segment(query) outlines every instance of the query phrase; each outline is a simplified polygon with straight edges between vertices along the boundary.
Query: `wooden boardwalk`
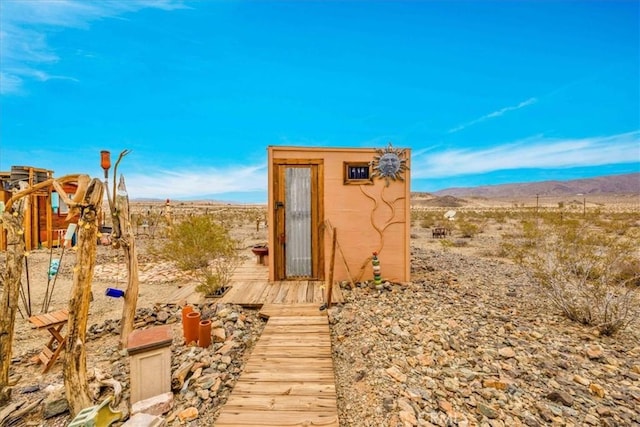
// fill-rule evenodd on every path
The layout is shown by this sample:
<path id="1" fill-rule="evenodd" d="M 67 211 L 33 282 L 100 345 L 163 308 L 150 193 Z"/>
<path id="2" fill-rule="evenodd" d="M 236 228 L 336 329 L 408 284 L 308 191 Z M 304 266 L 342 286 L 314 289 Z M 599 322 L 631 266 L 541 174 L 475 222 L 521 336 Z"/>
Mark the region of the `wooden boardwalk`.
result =
<path id="1" fill-rule="evenodd" d="M 264 304 L 275 303 L 289 304 L 304 303 L 315 303 L 319 306 L 325 302 L 326 292 L 325 282 L 314 280 L 295 280 L 268 282 L 268 266 L 256 265 L 255 260 L 250 260 L 238 267 L 231 280 L 232 288 L 221 298 L 215 301 L 221 303 L 229 303 L 241 305 L 248 307 L 259 307 Z M 196 284 L 191 284 L 178 289 L 166 302 L 180 305 L 184 303 L 195 304 L 206 302 L 204 296 L 195 290 Z M 332 303 L 343 303 L 344 299 L 339 286 L 333 286 Z"/>
<path id="2" fill-rule="evenodd" d="M 265 304 L 260 312 L 268 321 L 259 340 L 253 350 L 240 377 L 214 425 L 218 427 L 258 426 L 263 427 L 308 426 L 339 426 L 335 385 L 327 311 L 319 311 L 317 303 L 299 303 L 295 304 Z"/>

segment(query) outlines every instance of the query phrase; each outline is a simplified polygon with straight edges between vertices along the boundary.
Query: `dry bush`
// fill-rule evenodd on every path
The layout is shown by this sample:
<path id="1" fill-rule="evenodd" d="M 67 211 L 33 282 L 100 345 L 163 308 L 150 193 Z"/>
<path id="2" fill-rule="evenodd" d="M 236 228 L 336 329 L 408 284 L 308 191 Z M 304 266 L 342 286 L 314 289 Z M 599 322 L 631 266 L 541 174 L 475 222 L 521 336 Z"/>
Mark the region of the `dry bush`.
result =
<path id="1" fill-rule="evenodd" d="M 614 214 L 606 218 L 599 218 L 598 226 L 609 233 L 614 233 L 621 236 L 637 234 L 639 230 L 637 224 L 637 215 L 619 214 Z"/>
<path id="2" fill-rule="evenodd" d="M 431 228 L 437 225 L 437 222 L 432 218 L 425 218 L 420 221 L 420 227 L 423 228 Z"/>
<path id="3" fill-rule="evenodd" d="M 452 242 L 452 246 L 458 248 L 462 247 L 466 247 L 469 245 L 469 241 L 468 240 L 460 239 L 456 239 Z"/>
<path id="4" fill-rule="evenodd" d="M 476 223 L 465 220 L 461 220 L 457 222 L 457 228 L 460 233 L 461 237 L 466 238 L 472 238 L 477 234 L 481 232 L 481 227 Z"/>
<path id="5" fill-rule="evenodd" d="M 498 224 L 506 224 L 507 222 L 508 215 L 506 211 L 504 210 L 494 210 L 486 213 L 485 216 L 488 219 L 492 219 Z"/>
<path id="6" fill-rule="evenodd" d="M 440 239 L 439 242 L 443 251 L 445 252 L 449 252 L 451 247 L 454 247 L 454 243 L 449 239 Z"/>
<path id="7" fill-rule="evenodd" d="M 430 211 L 412 210 L 411 215 L 412 222 L 418 222 L 421 228 L 431 228 L 437 225 L 441 221 L 442 217 L 441 213 Z"/>
<path id="8" fill-rule="evenodd" d="M 200 279 L 200 284 L 196 286 L 196 290 L 206 295 L 214 295 L 218 290 L 227 286 L 230 282 L 233 274 L 243 259 L 235 253 L 221 254 L 215 259 L 209 262 L 207 266 L 196 270 L 196 276 Z"/>
<path id="9" fill-rule="evenodd" d="M 540 226 L 523 231 L 525 238 L 520 244 L 512 243 L 509 251 L 514 259 L 526 268 L 548 296 L 553 304 L 569 318 L 584 324 L 596 326 L 603 335 L 610 335 L 630 325 L 640 314 L 640 288 L 636 285 L 640 277 L 640 272 L 636 266 L 638 241 L 634 239 L 622 238 L 616 234 L 609 234 L 602 231 L 574 221 L 566 221 L 560 225 Z"/>

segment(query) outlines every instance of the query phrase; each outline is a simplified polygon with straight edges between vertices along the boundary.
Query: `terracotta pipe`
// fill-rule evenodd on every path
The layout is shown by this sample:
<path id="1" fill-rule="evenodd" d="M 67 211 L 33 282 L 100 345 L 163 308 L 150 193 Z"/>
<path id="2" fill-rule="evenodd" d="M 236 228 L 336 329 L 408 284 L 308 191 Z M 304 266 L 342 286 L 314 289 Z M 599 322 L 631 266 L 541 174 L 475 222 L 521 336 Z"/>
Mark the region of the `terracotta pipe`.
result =
<path id="1" fill-rule="evenodd" d="M 198 337 L 198 327 L 200 320 L 200 312 L 191 312 L 186 314 L 185 333 L 185 344 L 188 345 L 192 343 L 197 343 Z"/>
<path id="2" fill-rule="evenodd" d="M 199 322 L 199 326 L 198 345 L 203 348 L 209 347 L 211 343 L 211 320 L 203 320 Z"/>
<path id="3" fill-rule="evenodd" d="M 186 318 L 187 314 L 193 311 L 193 307 L 189 305 L 186 305 L 182 307 L 181 314 L 182 325 L 183 333 L 183 338 L 184 336 L 186 341 L 186 324 L 187 320 Z"/>

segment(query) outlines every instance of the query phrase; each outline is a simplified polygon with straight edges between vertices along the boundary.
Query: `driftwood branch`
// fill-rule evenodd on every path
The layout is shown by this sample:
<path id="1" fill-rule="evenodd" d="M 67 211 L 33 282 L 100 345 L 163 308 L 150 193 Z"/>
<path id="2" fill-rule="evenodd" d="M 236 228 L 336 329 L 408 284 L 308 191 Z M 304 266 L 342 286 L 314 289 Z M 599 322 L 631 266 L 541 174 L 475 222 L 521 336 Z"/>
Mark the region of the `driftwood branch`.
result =
<path id="1" fill-rule="evenodd" d="M 91 290 L 91 285 L 96 257 L 96 243 L 98 230 L 98 220 L 100 216 L 104 187 L 98 179 L 92 179 L 82 201 L 81 215 L 78 222 L 78 246 L 76 265 L 74 269 L 73 286 L 69 303 L 69 313 L 67 343 L 63 371 L 66 395 L 71 412 L 74 416 L 83 409 L 91 405 L 86 368 L 86 332 Z"/>
<path id="2" fill-rule="evenodd" d="M 16 405 L 10 405 L 6 408 L 0 414 L 0 427 L 8 426 L 22 420 L 28 414 L 34 410 L 39 406 L 43 399 L 43 397 L 34 401 L 23 407 L 21 406 L 27 401 L 22 401 Z"/>
<path id="3" fill-rule="evenodd" d="M 121 175 L 117 193 L 114 197 L 114 202 L 117 212 L 118 222 L 120 229 L 119 238 L 125 256 L 125 260 L 127 268 L 127 288 L 125 293 L 121 319 L 120 348 L 126 348 L 129 334 L 133 331 L 139 291 L 139 282 L 138 265 L 134 233 L 131 223 L 128 194 L 126 188 L 124 177 Z"/>
<path id="4" fill-rule="evenodd" d="M 77 182 L 82 175 L 78 174 L 67 175 L 57 179 L 52 178 L 15 193 L 7 202 L 5 205 L 5 210 L 10 212 L 14 203 L 26 196 L 44 188 L 47 188 L 56 184 L 62 184 L 70 182 Z M 66 196 L 66 194 L 56 188 L 60 195 L 67 204 L 73 204 L 74 202 Z"/>
<path id="5" fill-rule="evenodd" d="M 25 250 L 24 232 L 23 228 L 25 199 L 17 199 L 15 209 L 5 211 L 2 215 L 3 227 L 7 233 L 6 268 L 2 277 L 3 286 L 0 290 L 1 299 L 0 310 L 0 406 L 9 401 L 11 397 L 11 387 L 9 378 L 15 322 L 15 318 L 18 307 L 22 269 L 24 264 Z"/>
<path id="6" fill-rule="evenodd" d="M 19 382 L 22 377 L 21 375 L 11 375 L 13 376 L 9 377 L 8 385 L 13 387 L 14 386 Z"/>
<path id="7" fill-rule="evenodd" d="M 94 372 L 96 381 L 98 382 L 99 386 L 103 386 L 112 388 L 114 392 L 114 396 L 112 402 L 114 406 L 118 405 L 120 401 L 122 393 L 122 386 L 120 382 L 110 377 L 102 371 L 95 369 Z"/>
<path id="8" fill-rule="evenodd" d="M 68 205 L 69 209 L 66 219 L 67 221 L 80 213 L 81 205 L 86 193 L 91 180 L 88 175 L 79 175 L 77 179 L 77 189 L 72 199 L 68 197 L 60 183 L 53 179 L 52 185 L 64 202 Z"/>
<path id="9" fill-rule="evenodd" d="M 119 156 L 114 166 L 113 177 L 113 196 L 115 199 L 116 189 L 116 185 L 117 169 L 121 161 L 124 157 L 125 156 L 131 152 L 131 150 L 123 150 L 119 155 Z"/>
<path id="10" fill-rule="evenodd" d="M 22 401 L 10 403 L 5 407 L 0 410 L 0 426 L 5 426 L 5 420 L 6 420 L 10 417 L 13 412 L 17 410 L 23 405 L 26 403 L 26 400 L 22 400 Z"/>
<path id="11" fill-rule="evenodd" d="M 107 193 L 107 198 L 109 203 L 112 225 L 112 246 L 117 249 L 121 247 L 121 240 L 122 232 L 120 222 L 120 217 L 116 200 L 116 183 L 117 169 L 123 157 L 127 155 L 131 150 L 123 150 L 120 154 L 114 166 L 113 179 L 113 187 L 111 196 L 109 195 L 108 182 L 105 181 L 105 185 Z"/>
<path id="12" fill-rule="evenodd" d="M 0 306 L 0 405 L 8 401 L 11 396 L 11 384 L 9 378 L 9 369 L 11 364 L 12 344 L 15 322 L 15 317 L 18 307 L 19 293 L 25 254 L 25 242 L 23 225 L 25 220 L 24 213 L 28 195 L 45 188 L 55 188 L 64 202 L 72 208 L 81 208 L 90 202 L 94 203 L 98 196 L 82 201 L 89 186 L 90 179 L 87 175 L 75 174 L 55 179 L 51 178 L 27 188 L 22 188 L 18 191 L 7 201 L 2 217 L 3 228 L 7 231 L 7 245 L 6 268 L 1 279 L 3 284 L 1 291 Z M 68 182 L 77 182 L 79 190 L 73 200 L 69 198 L 63 190 L 61 185 Z M 99 200 L 101 202 L 102 193 L 100 191 Z M 93 242 L 95 247 L 95 236 Z"/>
<path id="13" fill-rule="evenodd" d="M 172 390 L 176 391 L 181 389 L 184 382 L 194 364 L 194 361 L 184 361 L 172 375 L 171 386 Z"/>

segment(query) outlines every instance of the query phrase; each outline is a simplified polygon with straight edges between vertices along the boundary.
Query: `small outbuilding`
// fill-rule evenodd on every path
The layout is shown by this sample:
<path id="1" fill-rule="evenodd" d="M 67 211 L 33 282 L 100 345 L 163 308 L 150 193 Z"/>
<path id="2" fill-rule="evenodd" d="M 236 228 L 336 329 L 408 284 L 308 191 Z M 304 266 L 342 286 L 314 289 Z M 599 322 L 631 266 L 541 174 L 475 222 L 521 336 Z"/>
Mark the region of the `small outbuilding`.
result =
<path id="1" fill-rule="evenodd" d="M 28 196 L 25 212 L 24 234 L 26 250 L 32 250 L 44 246 L 48 247 L 60 245 L 68 225 L 67 217 L 68 209 L 65 203 L 52 186 L 46 186 Z M 16 191 L 33 187 L 44 182 L 53 177 L 53 171 L 29 166 L 12 166 L 10 172 L 0 172 L 0 213 L 4 212 L 4 206 Z M 7 250 L 6 232 L 0 223 L 0 250 Z M 77 189 L 77 184 L 73 182 L 63 184 L 63 188 L 68 195 L 73 195 Z"/>
<path id="2" fill-rule="evenodd" d="M 373 279 L 372 259 L 374 252 L 379 260 L 382 279 L 401 283 L 410 281 L 410 149 L 395 148 L 391 144 L 382 148 L 333 148 L 268 146 L 268 168 L 269 280 L 327 280 L 356 282 Z"/>

